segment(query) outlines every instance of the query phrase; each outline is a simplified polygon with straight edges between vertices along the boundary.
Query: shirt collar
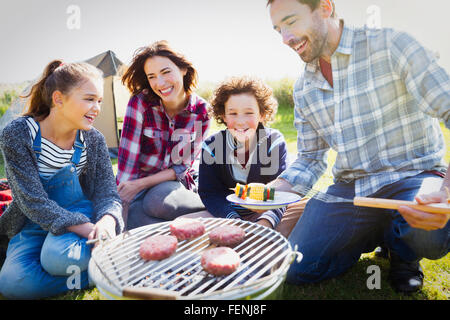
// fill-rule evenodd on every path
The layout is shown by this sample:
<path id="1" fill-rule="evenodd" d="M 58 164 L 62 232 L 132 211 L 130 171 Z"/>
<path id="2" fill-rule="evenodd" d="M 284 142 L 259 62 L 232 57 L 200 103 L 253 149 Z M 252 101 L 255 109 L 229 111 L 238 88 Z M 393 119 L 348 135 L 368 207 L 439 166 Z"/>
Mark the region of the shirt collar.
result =
<path id="1" fill-rule="evenodd" d="M 191 93 L 189 97 L 187 105 L 185 109 L 183 110 L 189 111 L 187 112 L 194 113 L 196 110 L 197 102 L 196 95 L 193 93 Z"/>
<path id="2" fill-rule="evenodd" d="M 354 31 L 355 31 L 353 26 L 347 25 L 344 22 L 344 20 L 341 20 L 341 21 L 343 25 L 343 29 L 340 41 L 337 50 L 336 48 L 336 52 L 338 52 L 342 54 L 351 55 L 353 48 Z"/>

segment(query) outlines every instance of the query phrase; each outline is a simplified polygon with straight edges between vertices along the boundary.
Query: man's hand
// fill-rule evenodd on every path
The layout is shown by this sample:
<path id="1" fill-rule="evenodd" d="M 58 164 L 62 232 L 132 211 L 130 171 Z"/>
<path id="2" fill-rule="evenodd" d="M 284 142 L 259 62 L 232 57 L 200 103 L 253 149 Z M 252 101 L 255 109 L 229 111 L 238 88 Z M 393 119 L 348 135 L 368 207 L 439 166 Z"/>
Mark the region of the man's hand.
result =
<path id="1" fill-rule="evenodd" d="M 274 180 L 267 184 L 268 187 L 272 187 L 279 191 L 293 192 L 292 187 L 292 186 L 287 180 L 280 178 L 278 178 Z"/>
<path id="2" fill-rule="evenodd" d="M 425 212 L 405 206 L 402 206 L 397 209 L 403 217 L 408 223 L 412 227 L 429 231 L 434 230 L 440 229 L 444 228 L 450 219 L 450 215 L 446 214 L 434 213 L 429 213 Z M 425 195 L 420 195 L 415 198 L 416 202 L 424 205 L 434 203 L 448 203 L 448 195 L 446 191 L 442 190 L 442 191 L 432 193 Z"/>

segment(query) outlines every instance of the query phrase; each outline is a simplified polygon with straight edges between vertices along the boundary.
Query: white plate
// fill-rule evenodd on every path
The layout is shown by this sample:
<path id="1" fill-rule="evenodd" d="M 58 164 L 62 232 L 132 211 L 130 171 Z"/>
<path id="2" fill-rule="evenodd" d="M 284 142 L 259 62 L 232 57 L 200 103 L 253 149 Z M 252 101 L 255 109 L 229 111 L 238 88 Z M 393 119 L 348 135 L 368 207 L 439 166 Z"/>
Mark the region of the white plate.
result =
<path id="1" fill-rule="evenodd" d="M 250 199 L 243 200 L 235 195 L 236 194 L 231 194 L 226 197 L 227 200 L 233 203 L 249 209 L 262 210 L 266 209 L 268 210 L 281 208 L 298 201 L 302 198 L 296 194 L 288 192 L 276 191 L 275 194 L 274 200 L 262 201 Z"/>

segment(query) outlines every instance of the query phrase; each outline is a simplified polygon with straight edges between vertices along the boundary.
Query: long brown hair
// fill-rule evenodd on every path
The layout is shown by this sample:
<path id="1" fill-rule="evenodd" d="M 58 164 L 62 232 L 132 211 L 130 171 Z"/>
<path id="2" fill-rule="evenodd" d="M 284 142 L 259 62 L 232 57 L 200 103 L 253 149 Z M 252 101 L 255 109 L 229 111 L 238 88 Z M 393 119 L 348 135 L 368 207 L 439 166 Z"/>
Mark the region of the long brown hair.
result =
<path id="1" fill-rule="evenodd" d="M 187 70 L 187 72 L 183 79 L 183 83 L 184 89 L 187 95 L 191 94 L 197 85 L 198 77 L 197 72 L 190 61 L 182 54 L 174 50 L 167 41 L 163 40 L 154 43 L 149 46 L 142 47 L 137 49 L 130 65 L 127 69 L 122 77 L 122 82 L 128 89 L 132 95 L 137 95 L 145 89 L 148 89 L 149 99 L 159 99 L 159 97 L 151 88 L 144 70 L 144 65 L 147 59 L 157 56 L 165 57 L 171 60 L 178 68 Z"/>
<path id="2" fill-rule="evenodd" d="M 53 106 L 52 97 L 54 91 L 59 91 L 65 95 L 69 94 L 72 89 L 78 86 L 87 79 L 94 78 L 103 78 L 103 72 L 94 66 L 87 63 L 69 63 L 65 64 L 62 60 L 52 60 L 45 68 L 39 81 L 33 85 L 29 94 L 22 98 L 30 98 L 27 103 L 27 111 L 22 115 L 27 116 L 33 116 L 38 122 L 44 119 L 50 114 L 50 110 Z"/>

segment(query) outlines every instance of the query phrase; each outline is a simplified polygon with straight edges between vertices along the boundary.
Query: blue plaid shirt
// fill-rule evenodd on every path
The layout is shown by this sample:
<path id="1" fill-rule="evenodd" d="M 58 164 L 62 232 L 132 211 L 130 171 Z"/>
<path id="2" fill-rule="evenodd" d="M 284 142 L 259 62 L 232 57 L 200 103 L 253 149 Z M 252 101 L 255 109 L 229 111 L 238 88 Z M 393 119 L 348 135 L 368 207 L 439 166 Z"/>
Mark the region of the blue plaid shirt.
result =
<path id="1" fill-rule="evenodd" d="M 332 170 L 335 181 L 355 182 L 355 196 L 371 195 L 382 187 L 406 177 L 415 175 L 427 170 L 445 171 L 446 166 L 443 160 L 445 153 L 445 145 L 438 118 L 443 119 L 447 128 L 450 128 L 450 76 L 437 64 L 435 56 L 408 34 L 389 29 L 354 28 L 345 25 L 338 48 L 331 58 L 334 88 L 323 77 L 317 61 L 305 65 L 305 70 L 294 86 L 295 116 L 294 124 L 298 132 L 298 158 L 279 176 L 292 184 L 312 187 L 326 169 L 327 152 L 331 148 L 337 152 L 336 162 Z"/>

